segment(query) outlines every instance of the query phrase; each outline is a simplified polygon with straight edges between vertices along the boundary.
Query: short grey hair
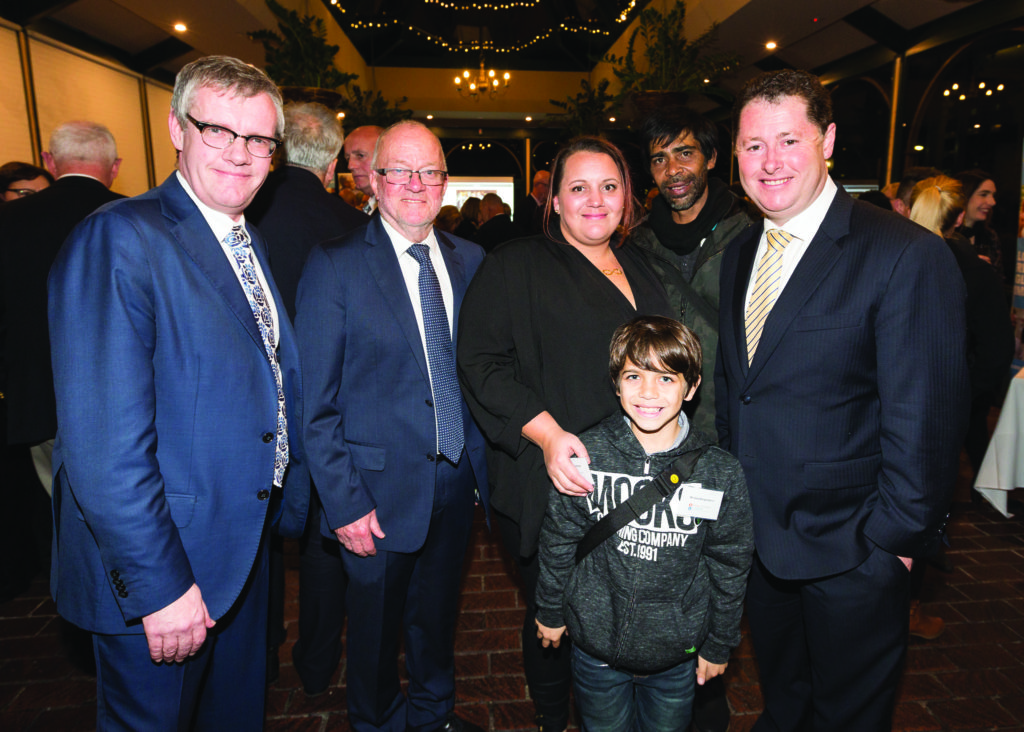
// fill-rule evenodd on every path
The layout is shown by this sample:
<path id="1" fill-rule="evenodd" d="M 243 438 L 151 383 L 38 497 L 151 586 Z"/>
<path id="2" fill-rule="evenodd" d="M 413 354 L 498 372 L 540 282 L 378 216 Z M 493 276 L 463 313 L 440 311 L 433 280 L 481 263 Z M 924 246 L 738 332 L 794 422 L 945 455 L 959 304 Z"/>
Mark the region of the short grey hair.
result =
<path id="1" fill-rule="evenodd" d="M 372 170 L 377 170 L 379 163 L 379 159 L 383 144 L 387 136 L 393 133 L 406 128 L 418 128 L 423 130 L 430 134 L 435 140 L 441 153 L 441 169 L 447 171 L 447 166 L 442 146 L 439 139 L 431 132 L 427 126 L 422 123 L 415 120 L 403 120 L 392 125 L 383 130 L 377 139 L 375 146 L 371 164 Z"/>
<path id="2" fill-rule="evenodd" d="M 285 106 L 284 154 L 288 165 L 300 166 L 324 174 L 331 162 L 337 159 L 343 143 L 342 128 L 335 113 L 320 103 L 293 103 Z"/>
<path id="3" fill-rule="evenodd" d="M 198 59 L 186 65 L 177 74 L 173 91 L 171 106 L 179 125 L 184 129 L 188 123 L 187 118 L 197 93 L 202 88 L 211 88 L 221 93 L 230 92 L 235 96 L 250 98 L 266 93 L 273 103 L 277 114 L 275 136 L 280 137 L 284 128 L 283 99 L 278 88 L 263 71 L 234 57 L 213 55 Z"/>
<path id="4" fill-rule="evenodd" d="M 79 120 L 62 123 L 51 134 L 48 150 L 58 167 L 80 162 L 101 164 L 105 167 L 111 167 L 118 157 L 115 139 L 107 127 L 95 122 Z"/>

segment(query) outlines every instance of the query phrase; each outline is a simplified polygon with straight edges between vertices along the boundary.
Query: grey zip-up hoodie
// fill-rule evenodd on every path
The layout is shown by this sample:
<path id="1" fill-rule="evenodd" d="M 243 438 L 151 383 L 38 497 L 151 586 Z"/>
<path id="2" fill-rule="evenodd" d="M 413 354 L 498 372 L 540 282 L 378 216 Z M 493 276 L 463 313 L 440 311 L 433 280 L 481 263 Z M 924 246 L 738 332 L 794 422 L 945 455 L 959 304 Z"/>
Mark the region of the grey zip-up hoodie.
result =
<path id="1" fill-rule="evenodd" d="M 673 494 L 594 549 L 577 567 L 574 561 L 576 546 L 593 524 L 669 466 L 680 454 L 711 442 L 702 432 L 691 429 L 679 445 L 665 452 L 647 455 L 620 412 L 580 435 L 590 457 L 594 491 L 585 497 L 569 497 L 552 490 L 540 538 L 540 576 L 537 591 L 538 621 L 552 629 L 567 625 L 571 640 L 587 653 L 617 668 L 643 674 L 664 671 L 699 654 L 711 663 L 727 663 L 731 649 L 739 643 L 742 605 L 753 548 L 751 509 L 741 466 L 732 455 L 711 445 L 697 463 L 691 477 Z M 717 520 L 690 519 L 679 510 L 686 484 L 724 493 Z M 690 429 L 682 416 L 683 430 Z"/>

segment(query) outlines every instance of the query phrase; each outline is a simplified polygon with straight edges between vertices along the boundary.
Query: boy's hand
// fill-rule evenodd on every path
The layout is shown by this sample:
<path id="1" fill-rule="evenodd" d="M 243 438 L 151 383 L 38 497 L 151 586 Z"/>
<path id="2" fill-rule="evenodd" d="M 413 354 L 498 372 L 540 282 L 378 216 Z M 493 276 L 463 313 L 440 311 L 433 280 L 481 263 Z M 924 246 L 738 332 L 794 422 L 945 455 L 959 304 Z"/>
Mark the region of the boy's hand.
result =
<path id="1" fill-rule="evenodd" d="M 541 641 L 543 648 L 551 647 L 558 648 L 562 637 L 566 630 L 566 626 L 552 629 L 547 627 L 535 620 L 538 630 L 537 636 Z"/>
<path id="2" fill-rule="evenodd" d="M 697 674 L 697 684 L 703 686 L 706 681 L 723 674 L 727 667 L 727 663 L 721 664 L 710 663 L 702 657 L 698 655 Z"/>

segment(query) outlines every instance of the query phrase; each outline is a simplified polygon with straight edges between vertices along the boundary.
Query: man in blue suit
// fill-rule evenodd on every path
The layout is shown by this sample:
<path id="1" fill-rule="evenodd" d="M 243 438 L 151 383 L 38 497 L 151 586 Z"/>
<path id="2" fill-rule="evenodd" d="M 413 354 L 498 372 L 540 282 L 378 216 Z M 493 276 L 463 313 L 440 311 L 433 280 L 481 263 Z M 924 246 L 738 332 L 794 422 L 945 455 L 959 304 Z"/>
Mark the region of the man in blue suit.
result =
<path id="1" fill-rule="evenodd" d="M 830 180 L 826 162 L 832 155 L 836 133 L 829 96 L 816 77 L 805 72 L 785 71 L 763 74 L 746 85 L 735 106 L 736 153 L 743 187 L 767 219 L 727 248 L 722 265 L 719 357 L 716 372 L 719 443 L 739 458 L 745 470 L 753 510 L 756 556 L 748 590 L 747 609 L 765 705 L 755 731 L 859 732 L 889 730 L 908 636 L 910 566 L 937 548 L 946 521 L 969 400 L 965 355 L 964 287 L 956 263 L 942 240 L 895 214 L 853 200 Z"/>
<path id="2" fill-rule="evenodd" d="M 179 170 L 153 191 L 103 207 L 74 231 L 60 253 L 49 278 L 49 315 L 59 427 L 54 459 L 55 542 L 52 589 L 61 616 L 94 633 L 99 730 L 259 730 L 263 723 L 267 597 L 267 531 L 275 520 L 283 532 L 301 532 L 308 495 L 308 475 L 302 450 L 299 366 L 292 330 L 270 274 L 263 242 L 254 228 L 247 231 L 242 213 L 265 178 L 283 121 L 281 95 L 265 74 L 231 57 L 206 57 L 184 67 L 176 79 L 169 122 L 171 141 L 180 152 Z"/>
<path id="3" fill-rule="evenodd" d="M 383 132 L 376 145 L 370 179 L 380 212 L 367 226 L 312 250 L 299 287 L 296 322 L 306 391 L 305 434 L 312 476 L 324 508 L 323 533 L 337 537 L 348 580 L 347 697 L 350 727 L 359 732 L 386 730 L 393 732 L 473 729 L 454 714 L 454 634 L 459 583 L 473 515 L 475 490 L 487 506 L 484 441 L 470 417 L 455 380 L 453 339 L 463 295 L 484 254 L 480 247 L 433 229 L 446 186 L 446 166 L 439 140 L 421 123 L 402 122 Z M 402 631 L 409 684 L 407 699 L 400 687 L 397 660 Z"/>

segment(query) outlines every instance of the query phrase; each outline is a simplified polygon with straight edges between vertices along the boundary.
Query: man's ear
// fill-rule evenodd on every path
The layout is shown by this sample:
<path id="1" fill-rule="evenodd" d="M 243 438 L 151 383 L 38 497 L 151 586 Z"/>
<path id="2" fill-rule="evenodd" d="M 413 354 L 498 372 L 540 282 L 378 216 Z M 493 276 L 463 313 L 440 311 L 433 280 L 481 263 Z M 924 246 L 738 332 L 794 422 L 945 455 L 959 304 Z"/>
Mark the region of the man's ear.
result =
<path id="1" fill-rule="evenodd" d="M 325 188 L 329 186 L 330 182 L 334 179 L 336 167 L 338 162 L 337 158 L 334 158 L 329 164 L 325 173 L 323 182 L 325 186 Z"/>
<path id="2" fill-rule="evenodd" d="M 59 177 L 57 171 L 56 163 L 51 153 L 43 151 L 42 156 L 42 160 L 47 171 L 56 179 Z"/>
<path id="3" fill-rule="evenodd" d="M 707 161 L 707 170 L 713 170 L 717 161 L 717 150 L 713 150 L 711 157 Z"/>

